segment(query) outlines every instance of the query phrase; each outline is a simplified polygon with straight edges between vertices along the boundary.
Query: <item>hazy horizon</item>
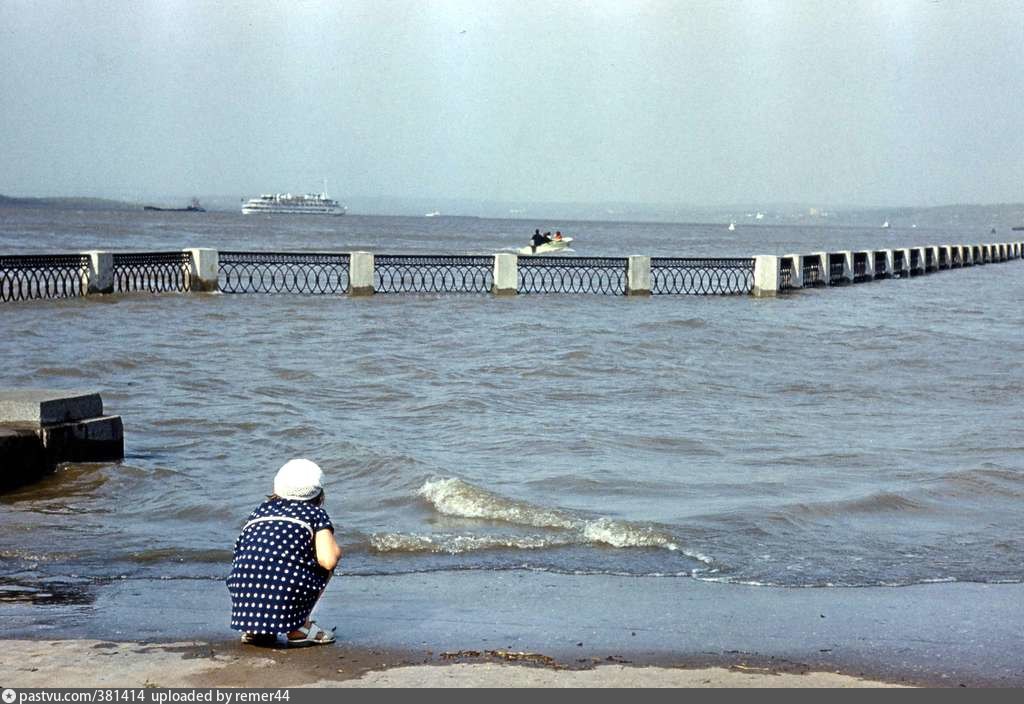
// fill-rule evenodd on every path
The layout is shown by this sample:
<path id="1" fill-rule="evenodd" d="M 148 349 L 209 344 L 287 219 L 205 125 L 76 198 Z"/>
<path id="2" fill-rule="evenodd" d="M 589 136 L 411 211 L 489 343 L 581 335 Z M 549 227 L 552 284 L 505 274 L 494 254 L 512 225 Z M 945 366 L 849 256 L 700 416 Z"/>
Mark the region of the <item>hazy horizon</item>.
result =
<path id="1" fill-rule="evenodd" d="M 65 3 L 10 0 L 0 5 L 0 92 L 5 96 L 0 143 L 0 193 L 12 196 L 100 197 L 136 201 L 207 194 L 249 196 L 264 192 L 327 190 L 344 202 L 367 201 L 616 204 L 689 208 L 729 208 L 793 203 L 855 209 L 1008 204 L 1024 201 L 1024 144 L 1019 115 L 1024 96 L 1024 5 L 1016 2 L 856 2 L 840 6 L 810 2 L 363 2 L 326 3 L 258 2 L 235 7 L 194 1 Z"/>

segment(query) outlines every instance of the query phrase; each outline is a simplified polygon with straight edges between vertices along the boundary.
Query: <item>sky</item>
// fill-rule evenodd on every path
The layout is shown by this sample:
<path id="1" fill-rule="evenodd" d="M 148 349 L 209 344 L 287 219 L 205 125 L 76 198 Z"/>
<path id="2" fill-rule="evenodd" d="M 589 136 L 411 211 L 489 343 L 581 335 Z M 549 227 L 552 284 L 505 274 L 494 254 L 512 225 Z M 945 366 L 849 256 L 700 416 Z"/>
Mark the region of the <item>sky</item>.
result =
<path id="1" fill-rule="evenodd" d="M 670 203 L 701 205 L 792 202 L 870 206 L 1024 201 L 1024 2 L 995 0 L 775 1 L 512 0 L 275 2 L 0 0 L 0 194 L 119 197 L 161 194 L 239 194 L 329 189 L 336 196 L 475 199 L 507 202 Z"/>

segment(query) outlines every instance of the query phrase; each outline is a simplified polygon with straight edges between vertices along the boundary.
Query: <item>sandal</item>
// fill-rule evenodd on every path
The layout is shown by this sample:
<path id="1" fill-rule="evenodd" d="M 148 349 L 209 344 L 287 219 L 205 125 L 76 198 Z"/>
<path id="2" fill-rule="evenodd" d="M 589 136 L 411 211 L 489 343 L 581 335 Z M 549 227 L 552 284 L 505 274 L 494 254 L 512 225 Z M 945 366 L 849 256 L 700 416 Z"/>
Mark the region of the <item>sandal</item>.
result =
<path id="1" fill-rule="evenodd" d="M 336 627 L 328 631 L 323 629 L 315 622 L 309 621 L 306 625 L 294 630 L 303 635 L 299 638 L 292 638 L 290 634 L 287 638 L 287 643 L 288 647 L 303 647 L 315 645 L 325 645 L 335 642 L 335 633 Z"/>
<path id="2" fill-rule="evenodd" d="M 241 644 L 253 645 L 267 647 L 276 645 L 277 641 L 277 636 L 274 634 L 250 633 L 247 632 L 242 634 L 241 639 Z"/>

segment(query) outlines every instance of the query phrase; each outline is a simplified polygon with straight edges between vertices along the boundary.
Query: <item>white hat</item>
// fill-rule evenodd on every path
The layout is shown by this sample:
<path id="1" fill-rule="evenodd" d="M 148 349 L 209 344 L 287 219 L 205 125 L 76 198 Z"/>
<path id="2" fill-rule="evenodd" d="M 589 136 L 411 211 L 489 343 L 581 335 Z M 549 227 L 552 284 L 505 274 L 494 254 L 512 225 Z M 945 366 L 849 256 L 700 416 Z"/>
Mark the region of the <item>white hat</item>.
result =
<path id="1" fill-rule="evenodd" d="M 306 501 L 316 498 L 323 490 L 323 472 L 317 464 L 307 459 L 292 459 L 283 465 L 278 471 L 274 480 L 274 493 L 281 498 L 293 500 Z"/>

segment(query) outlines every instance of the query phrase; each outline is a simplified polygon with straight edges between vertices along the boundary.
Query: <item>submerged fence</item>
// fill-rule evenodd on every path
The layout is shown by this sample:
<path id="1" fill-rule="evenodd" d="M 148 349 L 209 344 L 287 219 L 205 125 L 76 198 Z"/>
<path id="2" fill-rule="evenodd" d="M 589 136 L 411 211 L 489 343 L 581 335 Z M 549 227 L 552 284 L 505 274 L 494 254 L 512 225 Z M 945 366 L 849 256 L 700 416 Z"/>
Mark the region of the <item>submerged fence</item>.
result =
<path id="1" fill-rule="evenodd" d="M 711 259 L 689 258 L 651 258 L 651 293 L 660 295 L 671 294 L 710 295 L 745 294 L 750 293 L 754 284 L 754 274 L 755 260 L 751 258 L 717 258 Z"/>
<path id="2" fill-rule="evenodd" d="M 349 287 L 349 253 L 310 253 L 296 254 L 255 252 L 221 251 L 219 255 L 218 280 L 219 289 L 225 293 L 252 293 L 331 294 L 345 294 Z"/>
<path id="3" fill-rule="evenodd" d="M 135 292 L 183 292 L 191 290 L 190 279 L 192 258 L 188 251 L 140 253 L 113 253 L 113 270 L 114 292 L 122 293 Z"/>
<path id="4" fill-rule="evenodd" d="M 40 255 L 0 256 L 0 301 L 6 302 L 83 296 L 87 294 L 90 256 L 83 254 L 71 255 Z"/>
<path id="5" fill-rule="evenodd" d="M 626 293 L 626 286 L 628 258 L 573 257 L 541 257 L 524 257 L 518 260 L 517 292 L 527 294 L 559 293 L 566 294 L 601 294 L 622 295 Z"/>
<path id="6" fill-rule="evenodd" d="M 197 250 L 138 253 L 85 252 L 80 254 L 0 256 L 0 302 L 79 296 L 95 293 L 218 291 L 233 294 L 359 295 L 371 294 L 584 294 L 607 295 L 771 295 L 803 288 L 826 287 L 896 277 L 906 277 L 1021 258 L 1024 242 L 976 245 L 950 245 L 881 250 L 849 251 L 733 258 L 516 256 L 505 252 L 494 255 L 406 255 L 359 252 L 269 252 Z"/>
<path id="7" fill-rule="evenodd" d="M 493 285 L 493 256 L 463 256 L 457 255 L 445 256 L 423 255 L 374 255 L 374 291 L 378 293 L 489 293 Z"/>

